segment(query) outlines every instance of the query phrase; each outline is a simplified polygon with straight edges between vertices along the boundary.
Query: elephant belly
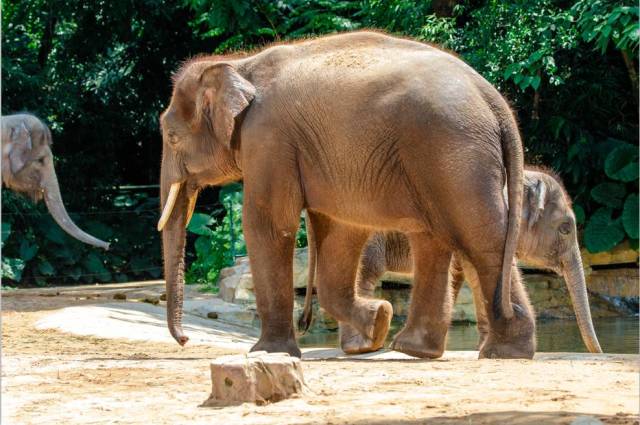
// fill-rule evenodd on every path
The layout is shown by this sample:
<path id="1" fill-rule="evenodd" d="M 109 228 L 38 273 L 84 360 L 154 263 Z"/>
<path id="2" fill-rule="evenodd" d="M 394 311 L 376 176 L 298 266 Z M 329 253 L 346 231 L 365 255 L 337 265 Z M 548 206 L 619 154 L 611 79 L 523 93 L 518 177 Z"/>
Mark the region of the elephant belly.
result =
<path id="1" fill-rule="evenodd" d="M 305 185 L 305 200 L 307 209 L 324 215 L 345 223 L 360 227 L 366 227 L 374 229 L 392 229 L 407 233 L 416 232 L 423 232 L 427 230 L 426 224 L 419 213 L 414 210 L 409 193 L 402 187 L 393 188 L 393 194 L 389 193 L 379 194 L 347 192 L 338 188 L 326 187 L 312 183 Z"/>

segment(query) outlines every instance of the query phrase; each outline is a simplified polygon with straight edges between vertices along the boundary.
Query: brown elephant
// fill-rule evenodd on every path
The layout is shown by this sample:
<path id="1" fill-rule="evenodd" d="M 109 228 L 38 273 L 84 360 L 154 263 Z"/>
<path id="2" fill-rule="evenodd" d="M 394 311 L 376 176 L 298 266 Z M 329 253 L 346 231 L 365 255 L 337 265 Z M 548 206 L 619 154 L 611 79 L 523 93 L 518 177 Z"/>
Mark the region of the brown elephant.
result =
<path id="1" fill-rule="evenodd" d="M 341 322 L 349 323 L 368 340 L 379 341 L 386 335 L 392 314 L 389 302 L 357 296 L 354 285 L 360 252 L 373 229 L 397 230 L 408 234 L 412 251 L 416 253 L 414 297 L 425 301 L 414 303 L 405 329 L 395 338 L 395 349 L 421 357 L 439 357 L 443 352 L 450 307 L 447 273 L 452 251 L 462 252 L 478 269 L 480 288 L 493 306 L 487 314 L 491 331 L 480 356 L 532 357 L 535 350 L 535 322 L 513 262 L 521 213 L 523 154 L 517 125 L 506 101 L 486 80 L 458 58 L 431 46 L 374 32 L 353 32 L 274 46 L 250 55 L 198 57 L 186 63 L 176 74 L 171 102 L 161 116 L 163 147 L 161 174 L 161 216 L 157 229 L 162 230 L 169 333 L 181 344 L 188 342 L 181 325 L 182 314 L 185 229 L 201 187 L 244 181 L 243 227 L 253 274 L 258 312 L 262 322 L 261 337 L 252 350 L 283 351 L 300 357 L 293 326 L 293 251 L 301 210 L 306 209 L 319 249 L 316 267 L 319 302 Z M 511 207 L 507 207 L 502 190 L 506 181 Z"/>
<path id="2" fill-rule="evenodd" d="M 602 352 L 593 326 L 578 242 L 575 216 L 571 207 L 571 200 L 558 177 L 546 170 L 530 167 L 524 171 L 524 202 L 519 241 L 516 255 L 518 259 L 530 265 L 553 271 L 564 277 L 572 300 L 580 332 L 587 349 L 594 354 Z M 359 295 L 372 298 L 377 281 L 386 270 L 403 273 L 412 273 L 411 249 L 408 238 L 404 234 L 396 232 L 380 232 L 373 235 L 363 250 L 356 285 Z M 482 346 L 489 330 L 485 311 L 486 303 L 476 280 L 472 265 L 462 263 L 454 256 L 449 270 L 454 302 L 466 276 L 470 278 L 477 314 L 480 339 L 478 347 Z M 346 353 L 357 353 L 377 350 L 383 345 L 365 347 L 357 330 L 347 323 L 340 325 L 341 347 Z M 305 304 L 299 327 L 306 330 L 311 322 L 311 304 L 314 275 L 310 274 Z M 310 264 L 314 263 L 314 248 L 309 244 Z"/>
<path id="3" fill-rule="evenodd" d="M 61 196 L 57 178 L 53 163 L 53 155 L 51 149 L 52 140 L 50 130 L 41 120 L 30 114 L 18 114 L 1 117 L 2 151 L 2 180 L 4 185 L 13 190 L 29 195 L 34 202 L 44 199 L 50 213 L 61 228 L 75 238 L 85 243 L 104 249 L 109 249 L 109 244 L 88 234 L 80 229 L 71 219 L 66 211 Z"/>

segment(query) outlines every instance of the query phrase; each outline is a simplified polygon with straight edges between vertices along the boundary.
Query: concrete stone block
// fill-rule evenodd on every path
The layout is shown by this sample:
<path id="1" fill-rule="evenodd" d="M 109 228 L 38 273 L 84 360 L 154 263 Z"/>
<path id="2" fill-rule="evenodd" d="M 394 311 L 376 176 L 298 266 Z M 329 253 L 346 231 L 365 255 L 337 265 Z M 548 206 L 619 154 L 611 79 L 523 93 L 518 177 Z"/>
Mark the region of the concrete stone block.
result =
<path id="1" fill-rule="evenodd" d="M 255 403 L 259 405 L 275 402 L 301 394 L 306 388 L 304 381 L 300 359 L 290 356 L 286 353 L 269 353 L 263 351 L 240 355 L 223 356 L 211 362 L 212 392 L 210 397 L 204 404 L 208 406 L 219 406 L 239 404 L 247 402 Z"/>

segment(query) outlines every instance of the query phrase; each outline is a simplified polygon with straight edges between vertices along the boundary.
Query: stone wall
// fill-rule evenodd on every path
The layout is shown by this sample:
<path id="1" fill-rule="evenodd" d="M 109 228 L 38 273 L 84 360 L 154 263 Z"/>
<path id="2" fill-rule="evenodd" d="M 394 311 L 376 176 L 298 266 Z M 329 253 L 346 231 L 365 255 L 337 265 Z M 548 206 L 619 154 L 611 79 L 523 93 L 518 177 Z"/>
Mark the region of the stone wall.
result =
<path id="1" fill-rule="evenodd" d="M 633 267 L 615 269 L 593 270 L 589 266 L 586 270 L 593 318 L 638 314 L 639 279 L 638 269 Z M 538 317 L 566 319 L 574 318 L 570 297 L 563 278 L 553 274 L 534 273 L 524 275 L 525 284 L 531 300 Z M 237 258 L 236 264 L 221 271 L 219 281 L 219 296 L 226 302 L 253 306 L 255 302 L 252 278 L 247 257 Z M 385 273 L 379 284 L 383 287 L 381 295 L 392 303 L 395 315 L 406 316 L 412 276 L 393 273 Z M 465 285 L 461 290 L 453 314 L 453 321 L 475 321 L 475 310 L 470 289 Z M 307 248 L 296 250 L 294 257 L 294 288 L 298 289 L 307 288 Z M 328 315 L 316 307 L 315 316 L 315 326 L 331 329 L 337 327 L 337 323 Z M 295 305 L 295 318 L 302 308 L 304 290 L 299 290 Z M 396 285 L 406 286 L 406 290 L 387 291 L 383 288 Z M 588 260 L 591 265 L 595 263 Z"/>

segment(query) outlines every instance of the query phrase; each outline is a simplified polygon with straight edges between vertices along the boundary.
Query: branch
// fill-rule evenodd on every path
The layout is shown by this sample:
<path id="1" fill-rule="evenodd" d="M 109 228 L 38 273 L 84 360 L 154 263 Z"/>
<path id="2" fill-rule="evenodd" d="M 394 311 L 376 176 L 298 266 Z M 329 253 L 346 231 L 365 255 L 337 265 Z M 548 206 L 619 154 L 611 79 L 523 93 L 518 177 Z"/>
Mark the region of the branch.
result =
<path id="1" fill-rule="evenodd" d="M 55 28 L 57 23 L 57 18 L 51 15 L 50 13 L 46 24 L 44 30 L 39 51 L 38 52 L 38 63 L 41 69 L 45 66 L 48 56 L 51 51 L 53 47 L 53 37 L 55 32 Z"/>

